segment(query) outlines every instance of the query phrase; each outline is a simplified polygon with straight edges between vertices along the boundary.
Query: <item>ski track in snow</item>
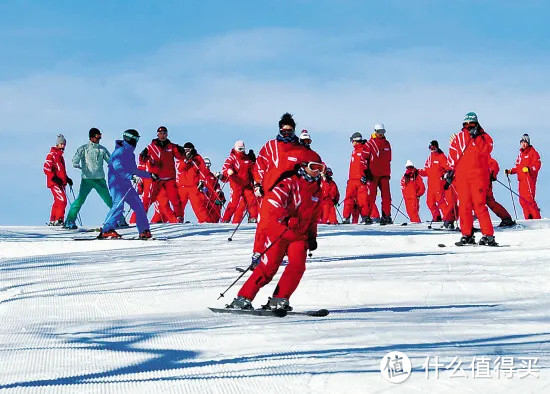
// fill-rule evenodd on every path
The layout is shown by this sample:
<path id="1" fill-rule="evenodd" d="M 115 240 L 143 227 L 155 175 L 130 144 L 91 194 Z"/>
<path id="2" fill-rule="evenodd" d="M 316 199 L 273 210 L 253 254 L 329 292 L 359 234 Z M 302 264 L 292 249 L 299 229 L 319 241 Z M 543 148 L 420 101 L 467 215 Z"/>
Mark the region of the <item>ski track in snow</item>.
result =
<path id="1" fill-rule="evenodd" d="M 152 225 L 152 234 L 169 240 L 144 242 L 127 240 L 75 242 L 74 237 L 94 237 L 96 233 L 68 232 L 45 227 L 0 227 L 0 366 L 0 392 L 72 393 L 77 392 L 222 392 L 226 393 L 381 392 L 550 392 L 550 220 L 523 222 L 524 229 L 496 231 L 496 240 L 510 248 L 454 247 L 461 234 L 429 230 L 425 224 L 403 226 L 319 226 L 319 248 L 308 261 L 305 275 L 290 303 L 298 310 L 326 308 L 332 312 L 325 319 L 304 316 L 258 317 L 211 313 L 206 306 L 220 307 L 234 298 L 243 279 L 219 301 L 215 300 L 239 274 L 234 268 L 249 265 L 254 225 L 243 225 L 228 243 L 233 225 Z M 470 378 L 450 378 L 450 371 L 442 371 L 439 379 L 426 379 L 422 365 L 427 355 L 447 363 L 459 356 L 468 364 L 474 356 L 499 356 L 538 357 L 539 378 L 473 379 L 469 366 L 463 366 Z M 378 368 L 382 357 L 393 349 L 403 352 L 412 360 L 413 372 L 408 382 L 395 386 L 383 379 Z M 271 283 L 260 291 L 253 305 L 260 306 L 272 292 L 283 267 Z M 125 236 L 136 236 L 135 227 L 120 231 Z"/>

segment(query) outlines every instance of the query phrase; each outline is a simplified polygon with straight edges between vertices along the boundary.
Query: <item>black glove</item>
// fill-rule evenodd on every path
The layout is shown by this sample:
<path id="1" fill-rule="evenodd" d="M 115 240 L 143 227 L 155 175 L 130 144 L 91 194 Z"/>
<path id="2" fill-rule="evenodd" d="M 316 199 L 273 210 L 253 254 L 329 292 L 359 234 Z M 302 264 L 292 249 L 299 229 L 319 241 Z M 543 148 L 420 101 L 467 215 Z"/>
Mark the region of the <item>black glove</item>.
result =
<path id="1" fill-rule="evenodd" d="M 66 178 L 67 180 L 67 184 L 72 187 L 73 183 L 72 179 L 68 177 Z"/>
<path id="2" fill-rule="evenodd" d="M 371 181 L 373 180 L 373 176 L 371 171 L 370 169 L 366 169 L 364 172 L 364 175 L 367 180 L 367 181 Z"/>
<path id="3" fill-rule="evenodd" d="M 200 180 L 197 185 L 197 189 L 202 192 L 204 188 L 205 183 L 204 182 L 203 180 Z"/>
<path id="4" fill-rule="evenodd" d="M 254 185 L 254 195 L 259 198 L 263 197 L 264 193 L 263 188 L 260 184 L 256 183 Z"/>
<path id="5" fill-rule="evenodd" d="M 63 182 L 61 178 L 55 175 L 52 177 L 52 181 L 62 187 L 63 186 Z"/>
<path id="6" fill-rule="evenodd" d="M 218 193 L 218 197 L 220 201 L 221 199 L 222 203 L 225 203 L 226 201 L 226 199 L 224 195 L 223 191 L 219 191 Z"/>
<path id="7" fill-rule="evenodd" d="M 147 160 L 148 156 L 148 149 L 146 148 L 144 148 L 142 152 L 141 152 L 139 156 L 140 156 L 140 157 L 143 161 Z"/>
<path id="8" fill-rule="evenodd" d="M 196 156 L 197 154 L 197 152 L 195 148 L 193 148 L 186 154 L 186 158 L 189 159 L 190 159 Z"/>
<path id="9" fill-rule="evenodd" d="M 251 160 L 254 164 L 256 160 L 256 156 L 253 150 L 251 148 L 248 153 L 248 156 L 250 160 Z"/>
<path id="10" fill-rule="evenodd" d="M 153 173 L 150 173 L 151 179 L 154 181 L 158 181 L 160 178 L 157 174 Z"/>
<path id="11" fill-rule="evenodd" d="M 367 184 L 367 180 L 366 176 L 362 176 L 364 177 L 361 177 L 360 182 L 363 184 Z"/>
<path id="12" fill-rule="evenodd" d="M 315 238 L 311 237 L 313 238 L 308 238 L 307 243 L 308 241 L 308 248 L 311 252 L 312 251 L 316 250 L 318 245 L 317 244 L 316 238 Z"/>
<path id="13" fill-rule="evenodd" d="M 333 199 L 333 203 L 335 206 L 339 205 L 339 203 L 338 199 Z"/>
<path id="14" fill-rule="evenodd" d="M 479 125 L 474 125 L 476 126 L 469 126 L 468 129 L 469 132 L 471 137 L 476 137 L 478 135 L 479 129 Z"/>
<path id="15" fill-rule="evenodd" d="M 490 176 L 490 181 L 492 182 L 496 181 L 497 178 L 495 177 L 493 173 L 491 173 Z"/>
<path id="16" fill-rule="evenodd" d="M 176 148 L 181 155 L 185 156 L 185 151 L 183 147 L 179 145 L 176 145 Z"/>
<path id="17" fill-rule="evenodd" d="M 444 174 L 443 178 L 446 182 L 446 184 L 444 186 L 444 190 L 447 190 L 450 186 L 454 178 L 454 174 L 455 174 L 454 170 L 449 170 Z"/>

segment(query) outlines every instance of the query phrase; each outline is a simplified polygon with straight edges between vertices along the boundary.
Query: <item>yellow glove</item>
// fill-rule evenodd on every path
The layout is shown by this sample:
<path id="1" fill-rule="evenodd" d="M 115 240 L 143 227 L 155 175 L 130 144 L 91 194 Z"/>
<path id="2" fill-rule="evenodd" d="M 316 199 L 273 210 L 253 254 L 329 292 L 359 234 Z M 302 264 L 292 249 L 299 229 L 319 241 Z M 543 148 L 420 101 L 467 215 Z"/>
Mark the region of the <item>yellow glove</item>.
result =
<path id="1" fill-rule="evenodd" d="M 527 167 L 523 167 L 522 170 L 524 173 L 528 173 L 529 172 L 529 168 Z"/>

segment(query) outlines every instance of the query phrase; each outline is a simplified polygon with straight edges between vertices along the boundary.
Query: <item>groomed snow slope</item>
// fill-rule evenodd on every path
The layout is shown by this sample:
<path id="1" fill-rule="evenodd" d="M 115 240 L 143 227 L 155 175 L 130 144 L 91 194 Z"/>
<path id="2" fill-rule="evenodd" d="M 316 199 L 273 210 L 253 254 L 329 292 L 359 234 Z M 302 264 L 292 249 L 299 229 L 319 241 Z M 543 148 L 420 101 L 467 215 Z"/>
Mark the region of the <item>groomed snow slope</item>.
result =
<path id="1" fill-rule="evenodd" d="M 428 230 L 426 224 L 402 226 L 320 226 L 319 248 L 308 261 L 307 271 L 291 302 L 296 310 L 327 308 L 332 312 L 325 318 L 290 316 L 283 318 L 213 314 L 206 306 L 222 306 L 234 297 L 242 280 L 219 301 L 215 299 L 239 274 L 234 267 L 246 267 L 250 258 L 254 227 L 244 224 L 231 243 L 227 240 L 233 225 L 153 225 L 153 235 L 170 239 L 144 242 L 127 240 L 75 242 L 72 237 L 93 237 L 97 233 L 72 233 L 45 227 L 0 227 L 0 391 L 53 393 L 98 392 L 184 392 L 285 393 L 324 392 L 550 392 L 550 220 L 522 222 L 524 228 L 496 232 L 497 241 L 506 247 L 454 247 L 459 234 Z M 498 355 L 515 357 L 519 369 L 519 357 L 538 357 L 538 377 L 474 379 L 469 364 L 474 356 L 486 356 L 494 360 Z M 399 386 L 385 381 L 379 372 L 382 356 L 395 349 L 404 353 L 412 360 L 413 375 Z M 426 379 L 423 364 L 426 357 L 437 357 L 446 365 L 458 356 L 468 377 L 451 378 L 451 371 L 442 371 L 438 379 Z M 254 305 L 260 306 L 272 292 L 282 268 L 276 278 L 259 293 Z M 136 236 L 133 228 L 122 231 L 123 235 Z"/>

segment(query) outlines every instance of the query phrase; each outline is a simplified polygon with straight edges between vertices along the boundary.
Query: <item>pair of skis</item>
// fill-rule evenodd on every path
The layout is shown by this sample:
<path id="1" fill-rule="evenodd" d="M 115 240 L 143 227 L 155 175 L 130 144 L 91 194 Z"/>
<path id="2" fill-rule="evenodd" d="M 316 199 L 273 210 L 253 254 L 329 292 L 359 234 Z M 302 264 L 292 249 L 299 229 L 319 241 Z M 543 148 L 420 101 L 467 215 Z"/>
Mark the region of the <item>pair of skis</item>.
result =
<path id="1" fill-rule="evenodd" d="M 288 315 L 306 316 L 315 317 L 324 317 L 328 315 L 329 311 L 325 309 L 314 310 L 310 311 L 287 311 L 283 309 L 252 309 L 248 310 L 227 308 L 217 308 L 209 307 L 210 310 L 215 313 L 222 313 L 239 314 L 257 316 L 280 317 L 284 317 Z"/>

